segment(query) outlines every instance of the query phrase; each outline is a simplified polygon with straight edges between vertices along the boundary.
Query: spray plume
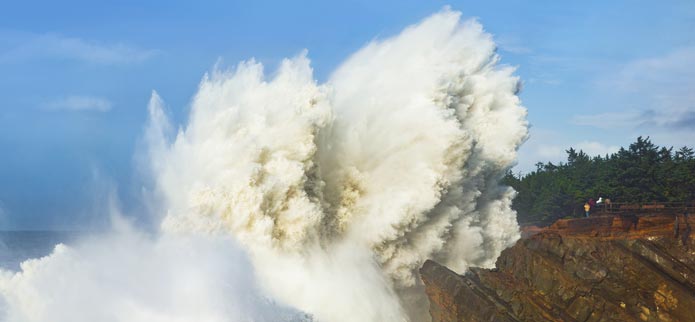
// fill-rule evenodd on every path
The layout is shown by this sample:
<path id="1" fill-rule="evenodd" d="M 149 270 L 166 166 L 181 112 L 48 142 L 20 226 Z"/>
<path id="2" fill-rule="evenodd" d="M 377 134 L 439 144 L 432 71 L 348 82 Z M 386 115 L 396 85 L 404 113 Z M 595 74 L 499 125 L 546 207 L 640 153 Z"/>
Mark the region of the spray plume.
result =
<path id="1" fill-rule="evenodd" d="M 517 148 L 527 136 L 526 112 L 516 95 L 520 84 L 511 67 L 499 66 L 493 40 L 475 20 L 460 22 L 460 14 L 446 9 L 390 38 L 371 42 L 341 65 L 324 85 L 315 82 L 306 52 L 283 62 L 273 78 L 266 81 L 262 65 L 253 61 L 240 63 L 234 71 L 215 70 L 204 78 L 193 101 L 188 125 L 173 134 L 160 98 L 154 93 L 150 103 L 150 123 L 145 135 L 150 147 L 149 158 L 156 193 L 165 212 L 162 222 L 162 236 L 184 236 L 204 234 L 233 237 L 248 256 L 261 290 L 277 302 L 311 314 L 317 321 L 425 321 L 427 304 L 416 270 L 426 259 L 433 258 L 462 273 L 470 266 L 491 267 L 501 251 L 519 239 L 518 226 L 510 206 L 514 191 L 497 183 L 515 161 Z M 10 300 L 14 290 L 0 276 L 0 289 Z M 30 277 L 9 276 L 14 280 Z"/>

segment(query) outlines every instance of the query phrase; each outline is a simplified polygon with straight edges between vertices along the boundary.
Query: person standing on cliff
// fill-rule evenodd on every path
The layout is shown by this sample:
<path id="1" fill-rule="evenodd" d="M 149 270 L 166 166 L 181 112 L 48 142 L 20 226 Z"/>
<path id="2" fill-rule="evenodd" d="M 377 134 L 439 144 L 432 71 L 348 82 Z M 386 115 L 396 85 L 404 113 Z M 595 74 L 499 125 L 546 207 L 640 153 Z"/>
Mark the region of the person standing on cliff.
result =
<path id="1" fill-rule="evenodd" d="M 588 218 L 589 216 L 591 206 L 590 206 L 589 202 L 588 202 L 584 204 L 585 216 L 586 217 Z"/>

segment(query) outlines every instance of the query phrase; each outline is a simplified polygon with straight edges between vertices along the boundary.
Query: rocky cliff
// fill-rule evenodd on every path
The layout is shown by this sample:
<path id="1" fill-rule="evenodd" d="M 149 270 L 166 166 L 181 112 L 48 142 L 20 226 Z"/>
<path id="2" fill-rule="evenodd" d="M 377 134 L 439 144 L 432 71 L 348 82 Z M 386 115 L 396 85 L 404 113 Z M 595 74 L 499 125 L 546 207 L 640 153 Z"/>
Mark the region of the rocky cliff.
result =
<path id="1" fill-rule="evenodd" d="M 430 302 L 430 312 L 434 322 L 447 321 L 695 321 L 695 242 L 691 234 L 691 227 L 695 227 L 695 216 L 652 215 L 648 216 L 616 216 L 563 220 L 517 242 L 515 246 L 504 251 L 497 261 L 495 270 L 473 269 L 462 276 L 432 261 L 426 262 L 420 271 Z"/>

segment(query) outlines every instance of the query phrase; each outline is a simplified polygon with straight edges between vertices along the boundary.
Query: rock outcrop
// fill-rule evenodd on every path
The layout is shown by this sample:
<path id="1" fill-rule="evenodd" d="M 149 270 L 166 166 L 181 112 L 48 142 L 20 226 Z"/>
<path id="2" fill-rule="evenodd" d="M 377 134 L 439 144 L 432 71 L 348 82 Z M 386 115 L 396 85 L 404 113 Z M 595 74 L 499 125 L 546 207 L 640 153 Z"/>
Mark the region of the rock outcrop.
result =
<path id="1" fill-rule="evenodd" d="M 695 321 L 695 243 L 690 230 L 695 226 L 695 217 L 682 215 L 652 215 L 648 216 L 615 216 L 560 220 L 552 226 L 521 240 L 514 246 L 504 251 L 498 259 L 494 270 L 472 269 L 462 276 L 432 261 L 426 262 L 420 271 L 430 302 L 430 311 L 433 322 L 456 321 Z"/>

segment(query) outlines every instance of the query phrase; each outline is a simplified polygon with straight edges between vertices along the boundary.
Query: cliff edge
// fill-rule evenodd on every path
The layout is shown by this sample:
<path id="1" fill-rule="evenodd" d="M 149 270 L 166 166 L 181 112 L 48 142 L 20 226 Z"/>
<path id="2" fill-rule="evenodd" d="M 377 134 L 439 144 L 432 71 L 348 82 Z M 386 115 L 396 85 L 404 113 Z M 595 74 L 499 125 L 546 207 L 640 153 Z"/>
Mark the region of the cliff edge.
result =
<path id="1" fill-rule="evenodd" d="M 695 321 L 695 243 L 690 233 L 695 224 L 695 217 L 683 215 L 650 215 L 646 216 L 613 216 L 560 220 L 551 226 L 518 241 L 516 245 L 502 252 L 493 270 L 473 268 L 462 276 L 433 261 L 427 261 L 420 270 L 430 302 L 430 312 L 433 322 L 460 321 Z"/>

